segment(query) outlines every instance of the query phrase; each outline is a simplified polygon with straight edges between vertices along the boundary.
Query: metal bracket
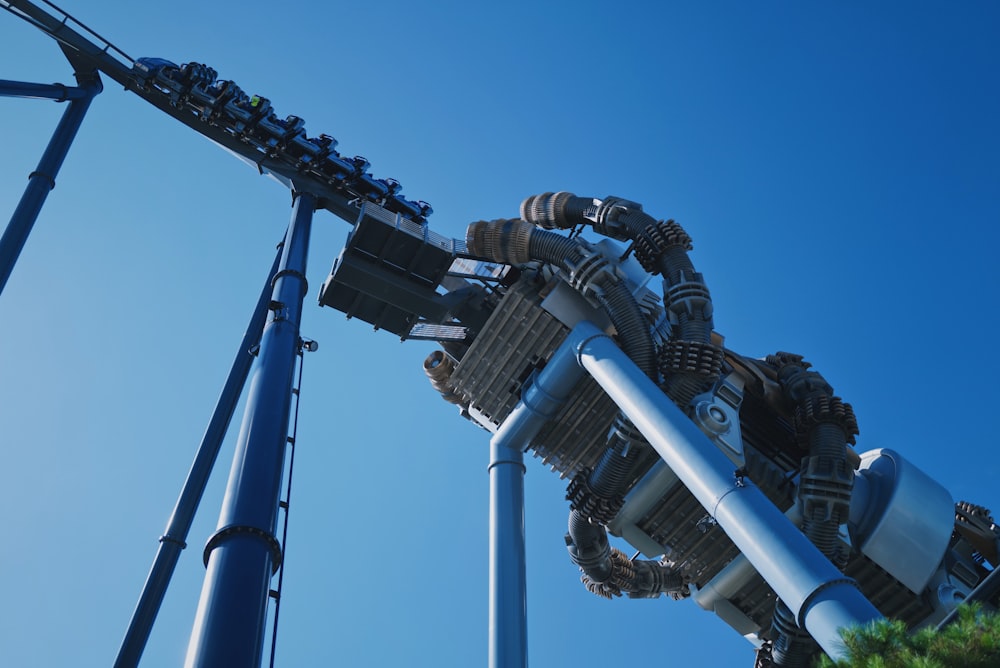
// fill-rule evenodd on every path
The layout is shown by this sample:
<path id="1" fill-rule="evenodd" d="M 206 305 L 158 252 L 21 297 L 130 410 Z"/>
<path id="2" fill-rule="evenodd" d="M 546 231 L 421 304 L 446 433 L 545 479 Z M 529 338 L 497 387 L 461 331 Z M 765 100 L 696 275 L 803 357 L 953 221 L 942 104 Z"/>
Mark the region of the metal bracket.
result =
<path id="1" fill-rule="evenodd" d="M 705 435 L 734 463 L 742 467 L 745 463 L 739 416 L 739 410 L 743 399 L 744 379 L 737 372 L 732 372 L 723 379 L 714 390 L 695 398 L 692 419 Z"/>

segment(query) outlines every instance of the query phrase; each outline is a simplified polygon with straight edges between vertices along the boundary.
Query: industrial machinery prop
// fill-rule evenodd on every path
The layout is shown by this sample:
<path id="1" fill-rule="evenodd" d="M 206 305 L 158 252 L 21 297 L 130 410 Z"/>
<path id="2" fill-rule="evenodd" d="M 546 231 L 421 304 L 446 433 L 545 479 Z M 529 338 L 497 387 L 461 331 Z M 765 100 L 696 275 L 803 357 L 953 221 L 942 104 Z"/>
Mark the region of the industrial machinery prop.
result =
<path id="1" fill-rule="evenodd" d="M 341 156 L 330 135 L 308 136 L 302 118 L 276 116 L 267 98 L 248 94 L 204 64 L 129 57 L 106 42 L 102 48 L 67 21 L 24 1 L 11 0 L 2 6 L 57 38 L 76 70 L 83 89 L 99 90 L 98 70 L 288 186 L 298 197 L 295 224 L 302 225 L 314 209 L 325 208 L 354 225 L 319 294 L 319 303 L 402 338 L 439 341 L 440 347 L 423 362 L 431 385 L 466 418 L 489 432 L 500 460 L 520 467 L 519 454 L 527 451 L 567 481 L 568 521 L 564 543 L 586 589 L 600 597 L 692 599 L 758 646 L 757 666 L 806 666 L 820 650 L 837 656 L 840 628 L 884 616 L 900 619 L 912 628 L 940 623 L 964 600 L 975 597 L 996 608 L 999 530 L 987 508 L 953 499 L 947 490 L 895 450 L 855 450 L 859 426 L 852 407 L 802 355 L 781 351 L 758 360 L 731 350 L 713 324 L 713 304 L 706 281 L 691 261 L 692 240 L 677 222 L 652 215 L 631 199 L 547 192 L 524 199 L 517 218 L 473 222 L 462 240 L 437 235 L 428 226 L 429 204 L 403 198 L 398 181 L 372 177 L 365 158 Z M 276 569 L 282 554 L 273 528 L 244 519 L 221 527 L 206 547 L 206 559 L 235 535 L 258 537 L 263 560 Z M 268 302 L 269 326 L 288 320 L 284 298 Z M 283 263 L 274 276 L 291 282 L 301 271 Z M 496 665 L 518 665 L 525 652 L 519 647 Z M 192 648 L 211 634 L 207 626 L 192 636 Z"/>

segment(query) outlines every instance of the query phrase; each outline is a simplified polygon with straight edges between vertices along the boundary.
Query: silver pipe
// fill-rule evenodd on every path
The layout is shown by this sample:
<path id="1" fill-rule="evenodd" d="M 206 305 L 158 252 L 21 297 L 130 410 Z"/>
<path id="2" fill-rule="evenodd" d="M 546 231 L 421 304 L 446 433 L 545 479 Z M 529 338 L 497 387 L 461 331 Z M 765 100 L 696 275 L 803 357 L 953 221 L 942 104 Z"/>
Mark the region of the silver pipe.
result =
<path id="1" fill-rule="evenodd" d="M 564 343 L 554 353 L 543 370 L 535 375 L 522 391 L 522 398 L 491 439 L 490 482 L 489 645 L 489 668 L 511 668 L 527 666 L 526 558 L 525 554 L 523 456 L 535 435 L 558 411 L 584 373 L 576 362 L 573 344 Z"/>
<path id="2" fill-rule="evenodd" d="M 732 464 L 647 376 L 637 368 L 610 338 L 590 323 L 584 322 L 577 325 L 567 340 L 577 342 L 578 361 L 628 417 L 795 615 L 796 622 L 810 633 L 828 655 L 837 660 L 845 655 L 838 629 L 881 618 L 881 614 L 863 595 L 853 580 L 844 576 L 752 483 L 738 480 Z"/>

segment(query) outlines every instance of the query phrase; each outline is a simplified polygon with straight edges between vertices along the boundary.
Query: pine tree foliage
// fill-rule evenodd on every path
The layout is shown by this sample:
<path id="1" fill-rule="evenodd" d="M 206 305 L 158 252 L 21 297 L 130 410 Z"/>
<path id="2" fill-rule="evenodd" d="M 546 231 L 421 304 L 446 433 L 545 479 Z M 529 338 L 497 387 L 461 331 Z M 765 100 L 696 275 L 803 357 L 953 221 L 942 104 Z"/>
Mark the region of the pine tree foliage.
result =
<path id="1" fill-rule="evenodd" d="M 960 607 L 958 620 L 939 632 L 934 626 L 910 634 L 904 624 L 897 620 L 880 620 L 864 626 L 845 630 L 842 634 L 848 657 L 836 662 L 824 656 L 817 665 L 824 668 L 1000 668 L 1000 614 L 984 612 L 977 603 Z"/>

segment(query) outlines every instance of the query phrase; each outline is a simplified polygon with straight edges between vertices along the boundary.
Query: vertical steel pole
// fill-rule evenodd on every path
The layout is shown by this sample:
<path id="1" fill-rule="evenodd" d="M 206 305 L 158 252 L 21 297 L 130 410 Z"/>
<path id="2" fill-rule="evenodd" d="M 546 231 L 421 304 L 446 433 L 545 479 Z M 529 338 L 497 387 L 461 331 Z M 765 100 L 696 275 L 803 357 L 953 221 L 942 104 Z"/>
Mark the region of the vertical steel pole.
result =
<path id="1" fill-rule="evenodd" d="M 527 666 L 526 581 L 524 512 L 524 473 L 523 454 L 520 450 L 507 447 L 494 440 L 491 444 L 491 456 L 489 468 L 490 486 L 489 635 L 489 668 L 522 668 Z"/>
<path id="2" fill-rule="evenodd" d="M 278 270 L 281 253 L 280 246 L 248 325 L 213 413 L 165 530 L 114 664 L 115 668 L 132 668 L 138 664 L 182 550 L 186 547 L 187 537 L 251 368 L 254 358 L 250 349 L 259 342 L 265 322 L 272 291 L 272 279 Z"/>
<path id="3" fill-rule="evenodd" d="M 269 306 L 271 314 L 262 334 L 258 359 L 252 374 L 245 411 L 218 527 L 205 548 L 207 570 L 184 665 L 193 668 L 257 668 L 261 662 L 270 579 L 281 562 L 281 549 L 275 534 L 287 437 L 296 355 L 300 344 L 299 327 L 303 298 L 307 289 L 305 273 L 311 222 L 317 199 L 308 193 L 297 194 Z"/>
<path id="4" fill-rule="evenodd" d="M 101 85 L 95 74 L 95 81 L 81 88 L 88 93 L 70 101 L 53 134 L 35 170 L 29 176 L 29 182 L 0 240 L 0 292 L 1 294 L 45 200 L 49 191 L 55 187 L 55 178 L 94 96 L 102 90 Z"/>

